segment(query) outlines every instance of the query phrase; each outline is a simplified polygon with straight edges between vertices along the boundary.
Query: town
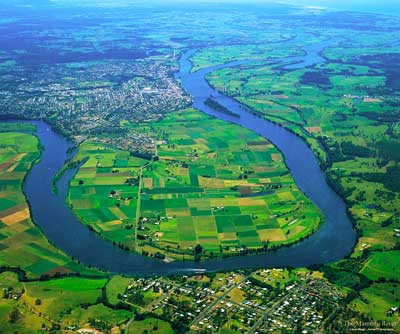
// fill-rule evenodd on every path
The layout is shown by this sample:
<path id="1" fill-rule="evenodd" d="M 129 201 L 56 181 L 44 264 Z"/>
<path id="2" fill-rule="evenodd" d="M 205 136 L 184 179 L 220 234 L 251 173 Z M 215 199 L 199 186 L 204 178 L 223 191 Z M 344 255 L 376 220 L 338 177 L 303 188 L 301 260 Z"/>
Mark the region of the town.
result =
<path id="1" fill-rule="evenodd" d="M 339 290 L 320 275 L 304 270 L 291 271 L 284 269 L 263 269 L 252 272 L 242 271 L 224 273 L 208 274 L 167 278 L 143 278 L 127 280 L 125 288 L 120 285 L 117 289 L 125 289 L 118 294 L 118 301 L 137 310 L 137 314 L 127 329 L 141 328 L 140 323 L 157 319 L 169 322 L 176 333 L 196 333 L 201 334 L 224 333 L 248 333 L 252 334 L 263 333 L 310 333 L 323 332 L 330 324 L 346 318 L 345 308 L 341 303 L 345 296 L 344 292 Z M 109 287 L 114 287 L 111 280 Z"/>
<path id="2" fill-rule="evenodd" d="M 47 119 L 55 129 L 79 143 L 88 138 L 115 145 L 120 148 L 132 151 L 153 152 L 155 148 L 154 141 L 145 134 L 133 131 L 125 132 L 121 125 L 124 121 L 132 123 L 156 121 L 161 119 L 167 113 L 189 106 L 191 101 L 190 96 L 185 93 L 173 75 L 177 71 L 177 67 L 172 63 L 169 55 L 124 61 L 107 60 L 95 62 L 77 62 L 45 66 L 41 66 L 33 73 L 26 70 L 13 70 L 11 75 L 3 76 L 0 80 L 3 87 L 0 96 L 0 102 L 2 106 L 2 113 L 16 118 L 38 118 Z M 16 80 L 14 76 L 18 75 L 20 79 Z"/>

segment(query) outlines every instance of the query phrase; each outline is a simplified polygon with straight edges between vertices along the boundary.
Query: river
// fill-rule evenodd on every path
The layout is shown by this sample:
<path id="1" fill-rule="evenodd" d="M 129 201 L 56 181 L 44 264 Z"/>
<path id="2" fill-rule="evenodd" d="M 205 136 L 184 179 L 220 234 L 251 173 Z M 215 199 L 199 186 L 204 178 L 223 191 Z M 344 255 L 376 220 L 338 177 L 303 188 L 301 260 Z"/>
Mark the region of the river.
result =
<path id="1" fill-rule="evenodd" d="M 299 187 L 320 209 L 324 217 L 324 221 L 319 230 L 307 239 L 289 248 L 282 248 L 276 251 L 256 255 L 240 256 L 197 262 L 188 261 L 168 263 L 122 250 L 97 235 L 79 222 L 65 202 L 69 182 L 77 169 L 67 170 L 57 182 L 58 194 L 52 193 L 52 179 L 68 158 L 68 150 L 73 144 L 55 132 L 44 121 L 30 121 L 37 125 L 37 134 L 44 148 L 40 161 L 32 167 L 26 178 L 23 189 L 30 205 L 33 220 L 42 230 L 48 239 L 67 254 L 85 264 L 107 271 L 129 275 L 163 275 L 184 272 L 194 272 L 238 269 L 242 268 L 281 267 L 287 266 L 298 267 L 325 263 L 343 258 L 350 253 L 356 239 L 356 235 L 346 211 L 345 203 L 328 185 L 324 174 L 321 170 L 313 153 L 303 140 L 282 127 L 253 115 L 245 110 L 238 102 L 219 93 L 210 87 L 205 79 L 206 74 L 221 68 L 238 65 L 242 62 L 234 62 L 205 69 L 192 73 L 189 58 L 194 51 L 190 50 L 181 57 L 179 77 L 185 90 L 192 95 L 195 108 L 221 119 L 240 125 L 257 133 L 274 143 L 282 153 L 294 179 Z M 287 62 L 298 68 L 312 65 L 323 60 L 318 54 L 327 43 L 323 42 L 304 48 L 308 55 L 288 58 Z M 239 114 L 240 118 L 217 112 L 207 106 L 203 103 L 210 95 L 235 114 Z"/>

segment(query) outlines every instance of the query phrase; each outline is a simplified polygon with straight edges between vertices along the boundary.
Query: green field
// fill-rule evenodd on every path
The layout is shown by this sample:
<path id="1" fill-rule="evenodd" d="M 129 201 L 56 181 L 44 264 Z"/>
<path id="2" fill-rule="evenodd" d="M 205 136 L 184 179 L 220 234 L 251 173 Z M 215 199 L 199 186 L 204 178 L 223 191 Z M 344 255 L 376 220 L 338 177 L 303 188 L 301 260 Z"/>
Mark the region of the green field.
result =
<path id="1" fill-rule="evenodd" d="M 244 67 L 222 69 L 212 73 L 208 77 L 212 85 L 234 97 L 254 110 L 260 115 L 289 128 L 307 140 L 320 160 L 337 192 L 348 201 L 361 234 L 355 255 L 360 255 L 364 249 L 392 249 L 400 240 L 394 231 L 400 227 L 397 210 L 400 204 L 398 176 L 399 146 L 397 131 L 396 95 L 392 95 L 395 82 L 391 78 L 393 69 L 387 66 L 382 52 L 371 46 L 371 41 L 364 34 L 352 36 L 354 42 L 341 47 L 324 49 L 324 54 L 328 61 L 308 68 L 285 71 L 277 64 L 260 66 L 255 63 Z M 394 47 L 387 50 L 391 57 L 396 57 L 398 50 Z M 390 40 L 394 37 L 389 34 L 381 38 Z M 338 58 L 345 60 L 340 63 L 336 62 Z"/>
<path id="2" fill-rule="evenodd" d="M 353 305 L 354 309 L 375 319 L 380 320 L 391 321 L 396 322 L 398 318 L 396 312 L 392 313 L 390 312 L 392 308 L 398 308 L 398 301 L 400 297 L 399 288 L 398 284 L 392 284 L 384 283 L 382 284 L 374 284 L 370 287 L 366 289 L 361 292 L 361 297 L 355 300 Z"/>
<path id="3" fill-rule="evenodd" d="M 103 299 L 102 291 L 108 287 L 106 278 L 91 278 L 73 277 L 59 278 L 46 281 L 38 281 L 20 282 L 16 274 L 7 271 L 0 273 L 0 287 L 4 293 L 0 303 L 0 316 L 2 333 L 39 333 L 41 328 L 43 331 L 56 332 L 62 328 L 76 329 L 81 328 L 98 328 L 110 333 L 111 328 L 119 329 L 119 326 L 123 327 L 131 316 L 131 312 L 126 309 L 113 309 L 104 304 L 108 299 Z M 17 316 L 13 319 L 10 315 L 16 312 Z M 102 321 L 96 323 L 96 319 Z"/>
<path id="4" fill-rule="evenodd" d="M 130 334 L 355 333 L 400 332 L 400 21 L 399 16 L 355 11 L 357 5 L 348 0 L 346 11 L 310 6 L 297 6 L 230 1 L 166 3 L 119 1 L 30 1 L 13 0 L 0 8 L 0 116 L 43 120 L 78 145 L 78 155 L 63 168 L 77 162 L 83 163 L 70 185 L 67 201 L 82 224 L 123 249 L 166 260 L 200 260 L 267 251 L 296 242 L 316 231 L 322 221 L 319 210 L 299 191 L 284 163 L 283 157 L 270 142 L 240 127 L 223 122 L 188 108 L 191 99 L 184 93 L 178 74 L 181 55 L 191 51 L 192 72 L 232 62 L 236 65 L 209 73 L 206 79 L 219 91 L 243 103 L 251 112 L 293 131 L 310 145 L 335 192 L 345 200 L 357 233 L 357 242 L 349 256 L 335 262 L 303 268 L 267 268 L 186 274 L 177 271 L 175 276 L 124 277 L 84 267 L 51 244 L 32 220 L 22 189 L 23 180 L 33 163 L 40 157 L 40 144 L 34 135 L 35 125 L 0 121 L 0 333 L 11 334 Z M 320 42 L 329 46 L 311 56 L 321 62 L 299 68 L 285 66 Z M 215 103 L 214 108 L 229 113 Z M 383 1 L 378 10 L 385 10 Z"/>
<path id="5" fill-rule="evenodd" d="M 380 278 L 385 279 L 398 279 L 400 276 L 400 269 L 398 265 L 400 262 L 400 250 L 390 251 L 386 252 L 374 253 L 368 260 L 360 272 L 372 280 L 376 280 Z"/>
<path id="6" fill-rule="evenodd" d="M 58 275 L 77 275 L 105 275 L 93 270 L 79 265 L 62 252 L 51 245 L 42 233 L 31 221 L 29 209 L 21 189 L 23 180 L 27 172 L 40 155 L 38 139 L 33 135 L 25 133 L 9 131 L 35 131 L 34 126 L 17 123 L 0 123 L 0 267 L 0 286 L 3 296 L 0 300 L 0 320 L 2 333 L 37 333 L 43 330 L 54 332 L 60 326 L 71 326 L 77 328 L 86 324 L 93 319 L 101 319 L 109 326 L 114 326 L 127 321 L 130 316 L 130 312 L 126 310 L 113 310 L 103 304 L 101 300 L 103 287 L 108 283 L 107 278 L 88 278 L 74 277 L 62 278 L 45 281 L 39 281 Z M 21 274 L 21 278 L 30 280 L 21 282 L 17 274 L 18 270 Z M 12 272 L 6 270 L 16 270 Z"/>
<path id="7" fill-rule="evenodd" d="M 117 305 L 120 301 L 118 297 L 119 296 L 124 294 L 126 287 L 132 280 L 131 278 L 123 277 L 118 275 L 114 275 L 107 284 L 106 288 L 106 292 L 107 300 L 113 305 Z"/>
<path id="8" fill-rule="evenodd" d="M 38 277 L 42 275 L 53 275 L 57 273 L 72 273 L 78 270 L 84 273 L 89 273 L 90 271 L 78 265 L 62 252 L 49 243 L 43 234 L 31 221 L 29 209 L 21 189 L 22 183 L 26 173 L 40 154 L 37 137 L 29 134 L 14 132 L 5 132 L 10 130 L 27 131 L 33 130 L 32 126 L 12 123 L 3 123 L 0 128 L 0 255 L 0 266 L 18 267 L 24 270 L 29 277 Z"/>
<path id="9" fill-rule="evenodd" d="M 95 231 L 104 237 L 122 246 L 132 248 L 135 242 L 134 231 L 136 215 L 140 167 L 147 162 L 142 159 L 130 156 L 128 152 L 118 150 L 114 148 L 94 143 L 85 143 L 80 146 L 79 152 L 75 159 L 80 160 L 88 159 L 72 181 L 69 193 L 69 200 L 75 213 L 83 223 L 88 225 Z"/>
<path id="10" fill-rule="evenodd" d="M 102 288 L 107 283 L 107 279 L 87 279 L 76 277 L 51 280 L 44 282 L 25 283 L 26 293 L 23 297 L 25 301 L 31 305 L 35 305 L 35 310 L 45 314 L 53 320 L 65 324 L 74 325 L 87 323 L 90 318 L 95 318 L 102 319 L 111 323 L 118 323 L 127 321 L 130 316 L 130 312 L 123 310 L 113 310 L 98 302 L 102 294 Z M 40 299 L 40 305 L 37 305 L 36 299 Z"/>
<path id="11" fill-rule="evenodd" d="M 259 44 L 255 45 L 247 44 L 231 46 L 229 45 L 215 46 L 201 49 L 200 51 L 195 53 L 190 59 L 194 65 L 191 71 L 196 71 L 205 68 L 234 61 L 251 59 L 254 60 L 260 60 L 264 61 L 267 59 L 282 58 L 301 54 L 300 50 L 293 49 L 281 48 L 271 44 Z M 292 36 L 278 34 L 274 35 L 272 34 L 268 37 L 272 42 L 282 41 Z"/>
<path id="12" fill-rule="evenodd" d="M 394 64 L 399 56 L 399 50 L 390 32 L 378 34 L 356 33 L 345 43 L 324 49 L 325 62 L 305 68 L 285 70 L 279 61 L 275 63 L 252 61 L 243 66 L 221 69 L 209 74 L 207 79 L 217 89 L 245 104 L 261 117 L 274 121 L 295 132 L 309 143 L 319 160 L 336 192 L 346 200 L 359 235 L 352 257 L 334 266 L 339 285 L 351 286 L 359 297 L 353 309 L 375 319 L 384 319 L 389 305 L 395 306 L 396 297 L 386 298 L 390 286 L 385 284 L 368 286 L 365 277 L 375 282 L 385 280 L 400 281 L 398 252 L 400 241 L 400 218 L 398 210 L 400 206 L 400 172 L 399 168 L 400 152 L 398 117 L 398 69 Z M 204 65 L 204 52 L 208 50 L 208 57 L 219 59 L 219 50 L 205 49 L 192 56 L 196 68 Z M 378 47 L 378 43 L 387 43 L 387 47 Z M 306 37 L 305 43 L 315 37 Z"/>
<path id="13" fill-rule="evenodd" d="M 124 247 L 151 255 L 161 252 L 175 258 L 192 257 L 196 245 L 201 245 L 200 255 L 209 256 L 220 254 L 231 254 L 269 246 L 277 246 L 294 242 L 310 234 L 318 228 L 321 218 L 317 209 L 299 190 L 290 175 L 278 150 L 268 141 L 249 131 L 213 118 L 191 109 L 173 113 L 161 121 L 137 126 L 125 124 L 129 129 L 151 132 L 158 142 L 157 149 L 158 160 L 147 161 L 129 156 L 127 152 L 123 152 L 104 145 L 86 142 L 80 146 L 77 160 L 88 159 L 80 169 L 71 184 L 69 200 L 75 212 L 82 221 L 104 237 Z"/>
<path id="14" fill-rule="evenodd" d="M 159 319 L 151 318 L 147 318 L 147 319 L 140 321 L 136 321 L 132 322 L 129 328 L 129 334 L 143 334 L 147 333 L 160 334 L 173 334 L 174 332 L 171 327 L 171 325 L 167 322 Z"/>

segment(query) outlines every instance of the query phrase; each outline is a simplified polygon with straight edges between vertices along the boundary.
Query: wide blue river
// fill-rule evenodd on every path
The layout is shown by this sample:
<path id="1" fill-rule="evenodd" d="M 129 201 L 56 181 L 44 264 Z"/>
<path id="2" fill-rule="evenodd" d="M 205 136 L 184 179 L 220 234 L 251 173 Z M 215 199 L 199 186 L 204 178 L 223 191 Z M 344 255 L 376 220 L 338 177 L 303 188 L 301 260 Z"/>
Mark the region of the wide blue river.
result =
<path id="1" fill-rule="evenodd" d="M 211 260 L 203 262 L 176 262 L 168 263 L 121 250 L 92 232 L 79 222 L 66 204 L 65 199 L 68 189 L 68 185 L 76 170 L 67 170 L 57 182 L 58 195 L 52 193 L 52 178 L 68 158 L 67 150 L 73 146 L 69 141 L 56 133 L 43 121 L 32 121 L 37 127 L 37 134 L 44 148 L 40 162 L 34 165 L 28 175 L 24 184 L 24 190 L 30 205 L 34 222 L 40 227 L 49 240 L 72 257 L 82 263 L 107 271 L 131 275 L 147 275 L 151 274 L 162 275 L 182 272 L 227 270 L 243 268 L 278 267 L 288 266 L 297 267 L 325 263 L 343 258 L 350 253 L 356 239 L 356 235 L 348 216 L 344 202 L 328 185 L 324 174 L 321 170 L 313 153 L 303 140 L 283 128 L 249 113 L 236 101 L 219 93 L 210 87 L 205 79 L 206 74 L 223 67 L 240 65 L 238 62 L 212 67 L 192 73 L 189 58 L 194 51 L 189 51 L 181 57 L 179 77 L 185 90 L 192 95 L 195 108 L 221 119 L 238 124 L 259 134 L 274 143 L 282 153 L 294 179 L 299 187 L 320 209 L 324 217 L 324 222 L 318 231 L 309 238 L 293 246 L 262 254 Z M 287 68 L 300 68 L 324 61 L 318 54 L 329 42 L 323 42 L 304 48 L 306 55 L 287 59 L 290 64 Z M 205 106 L 204 101 L 211 95 L 235 114 L 239 114 L 240 118 L 217 112 Z"/>

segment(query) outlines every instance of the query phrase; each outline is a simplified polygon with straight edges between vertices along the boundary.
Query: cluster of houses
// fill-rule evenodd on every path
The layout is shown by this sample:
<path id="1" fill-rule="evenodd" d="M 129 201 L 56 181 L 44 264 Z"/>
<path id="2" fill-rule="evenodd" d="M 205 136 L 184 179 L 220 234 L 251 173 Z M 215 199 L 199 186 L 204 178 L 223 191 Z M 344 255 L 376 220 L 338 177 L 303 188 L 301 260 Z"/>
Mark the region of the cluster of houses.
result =
<path id="1" fill-rule="evenodd" d="M 196 276 L 184 276 L 179 279 L 179 283 L 172 278 L 141 278 L 133 281 L 128 285 L 124 294 L 121 299 L 131 303 L 133 299 L 129 296 L 146 295 L 147 299 L 146 303 L 138 306 L 142 307 L 143 311 L 165 317 L 172 323 L 182 323 L 194 333 L 203 334 L 210 334 L 219 333 L 225 328 L 231 333 L 247 333 L 251 334 L 264 333 L 281 333 L 286 330 L 304 334 L 317 332 L 321 330 L 330 316 L 340 309 L 340 302 L 343 297 L 341 293 L 324 279 L 303 275 L 297 277 L 289 276 L 287 271 L 272 269 L 263 269 L 249 274 L 245 272 L 217 274 L 213 277 L 200 274 Z M 252 277 L 256 277 L 261 280 L 258 284 Z M 153 297 L 149 299 L 149 292 Z"/>

